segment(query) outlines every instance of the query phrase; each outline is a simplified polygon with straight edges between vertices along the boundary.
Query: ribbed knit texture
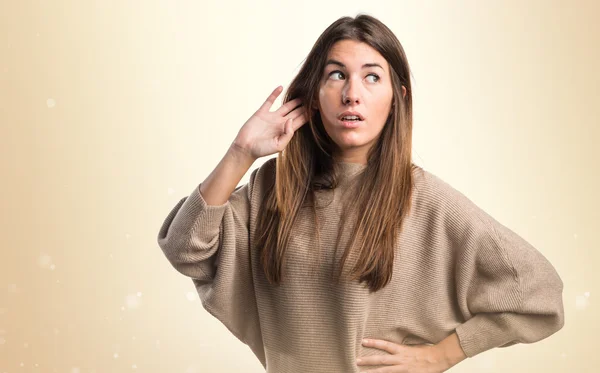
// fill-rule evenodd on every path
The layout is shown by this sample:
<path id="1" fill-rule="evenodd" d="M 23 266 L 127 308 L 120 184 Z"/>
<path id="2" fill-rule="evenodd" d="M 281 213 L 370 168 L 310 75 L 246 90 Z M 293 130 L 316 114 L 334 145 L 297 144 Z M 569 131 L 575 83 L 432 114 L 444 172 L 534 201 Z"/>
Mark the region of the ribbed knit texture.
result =
<path id="1" fill-rule="evenodd" d="M 378 292 L 370 293 L 365 283 L 344 281 L 337 285 L 332 277 L 350 237 L 350 226 L 343 230 L 338 250 L 334 247 L 339 228 L 339 218 L 344 212 L 341 196 L 365 165 L 348 163 L 335 163 L 340 183 L 336 189 L 317 192 L 317 211 L 320 227 L 321 251 L 317 251 L 315 223 L 309 206 L 302 209 L 289 242 L 284 282 L 278 287 L 269 284 L 259 263 L 257 253 L 251 250 L 260 202 L 265 192 L 264 180 L 274 174 L 275 159 L 270 159 L 252 172 L 249 182 L 237 188 L 225 204 L 209 207 L 196 186 L 189 196 L 181 199 L 168 214 L 158 233 L 158 244 L 173 267 L 193 281 L 205 309 L 224 324 L 239 340 L 248 345 L 269 373 L 328 372 L 358 372 L 379 366 L 356 366 L 356 357 L 388 353 L 382 350 L 361 346 L 362 337 L 387 340 L 400 344 L 436 344 L 455 331 L 468 358 L 492 348 L 539 341 L 561 329 L 565 321 L 562 297 L 563 283 L 551 263 L 529 243 L 486 213 L 465 196 L 431 173 L 420 168 L 414 173 L 415 183 L 411 208 L 397 242 L 392 281 Z"/>

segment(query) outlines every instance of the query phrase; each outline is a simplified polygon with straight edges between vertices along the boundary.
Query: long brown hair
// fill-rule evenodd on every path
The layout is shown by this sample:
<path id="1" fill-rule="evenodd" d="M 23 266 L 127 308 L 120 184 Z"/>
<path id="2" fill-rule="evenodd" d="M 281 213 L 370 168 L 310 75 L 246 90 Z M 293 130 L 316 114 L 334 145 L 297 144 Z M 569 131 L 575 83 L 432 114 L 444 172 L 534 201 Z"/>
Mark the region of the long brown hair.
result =
<path id="1" fill-rule="evenodd" d="M 419 167 L 412 163 L 412 95 L 409 64 L 402 46 L 390 29 L 377 19 L 364 13 L 354 17 L 342 17 L 330 25 L 319 37 L 283 98 L 283 103 L 301 97 L 307 113 L 308 122 L 297 130 L 283 152 L 279 153 L 276 160 L 275 176 L 267 189 L 258 218 L 255 242 L 266 277 L 271 284 L 280 284 L 284 274 L 285 255 L 293 225 L 300 210 L 309 201 L 316 222 L 315 191 L 323 186 L 316 181 L 323 175 L 327 176 L 328 188 L 336 188 L 333 154 L 336 145 L 325 131 L 318 109 L 318 93 L 329 50 L 337 42 L 343 40 L 353 40 L 366 43 L 379 52 L 390 65 L 392 87 L 394 91 L 392 108 L 378 140 L 369 151 L 367 165 L 359 175 L 352 206 L 361 212 L 339 266 L 341 272 L 350 253 L 355 249 L 358 257 L 350 274 L 350 280 L 366 281 L 371 291 L 378 291 L 391 280 L 394 260 L 394 246 L 403 221 L 410 208 L 413 179 L 412 170 Z M 407 90 L 403 98 L 402 86 Z"/>

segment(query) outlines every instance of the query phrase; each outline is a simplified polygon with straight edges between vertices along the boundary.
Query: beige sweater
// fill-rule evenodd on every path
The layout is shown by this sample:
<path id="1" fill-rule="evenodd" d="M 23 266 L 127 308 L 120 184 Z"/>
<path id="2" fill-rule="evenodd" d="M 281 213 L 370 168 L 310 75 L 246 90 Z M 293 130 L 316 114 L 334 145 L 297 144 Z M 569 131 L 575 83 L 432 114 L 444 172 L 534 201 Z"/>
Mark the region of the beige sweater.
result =
<path id="1" fill-rule="evenodd" d="M 289 243 L 285 282 L 279 287 L 269 285 L 254 253 L 250 250 L 266 173 L 273 173 L 275 162 L 273 157 L 251 173 L 249 182 L 237 188 L 224 205 L 208 206 L 196 186 L 188 197 L 182 198 L 167 216 L 158 234 L 158 244 L 174 268 L 193 280 L 205 309 L 224 324 L 240 341 L 247 344 L 269 373 L 359 372 L 375 366 L 356 366 L 355 359 L 360 356 L 388 353 L 382 350 L 361 346 L 362 337 L 388 340 L 400 344 L 435 344 L 455 331 L 466 356 L 471 357 L 492 348 L 539 341 L 561 329 L 564 323 L 562 296 L 563 284 L 552 264 L 525 240 L 487 214 L 466 197 L 439 178 L 421 168 L 416 171 L 412 207 L 399 237 L 392 280 L 384 289 L 370 294 L 366 285 L 347 281 L 337 284 L 331 279 L 331 271 L 344 250 L 333 256 L 339 216 L 343 213 L 339 197 L 365 165 L 337 162 L 336 169 L 341 178 L 337 189 L 319 191 L 317 201 L 322 246 L 320 265 L 316 265 L 314 221 L 309 207 L 303 209 Z"/>

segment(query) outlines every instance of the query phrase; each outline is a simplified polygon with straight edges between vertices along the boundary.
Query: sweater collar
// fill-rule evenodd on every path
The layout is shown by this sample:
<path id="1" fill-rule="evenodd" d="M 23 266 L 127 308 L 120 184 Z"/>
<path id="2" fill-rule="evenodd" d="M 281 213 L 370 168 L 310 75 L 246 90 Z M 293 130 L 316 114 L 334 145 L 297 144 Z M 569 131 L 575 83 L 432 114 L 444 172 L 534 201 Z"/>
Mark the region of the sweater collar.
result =
<path id="1" fill-rule="evenodd" d="M 366 168 L 366 164 L 344 162 L 338 161 L 334 161 L 334 170 L 336 174 L 338 181 L 338 185 L 344 184 L 349 181 L 361 171 Z"/>

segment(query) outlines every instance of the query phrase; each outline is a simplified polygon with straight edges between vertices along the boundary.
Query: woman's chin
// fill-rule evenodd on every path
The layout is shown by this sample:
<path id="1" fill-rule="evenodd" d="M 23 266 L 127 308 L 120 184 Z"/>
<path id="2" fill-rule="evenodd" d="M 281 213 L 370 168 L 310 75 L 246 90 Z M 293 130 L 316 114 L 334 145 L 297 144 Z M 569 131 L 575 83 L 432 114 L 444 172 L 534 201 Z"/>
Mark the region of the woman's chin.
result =
<path id="1" fill-rule="evenodd" d="M 347 140 L 342 140 L 336 143 L 341 150 L 349 150 L 363 147 L 367 144 L 365 142 L 357 139 L 349 139 Z"/>

